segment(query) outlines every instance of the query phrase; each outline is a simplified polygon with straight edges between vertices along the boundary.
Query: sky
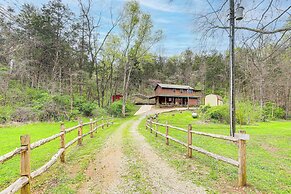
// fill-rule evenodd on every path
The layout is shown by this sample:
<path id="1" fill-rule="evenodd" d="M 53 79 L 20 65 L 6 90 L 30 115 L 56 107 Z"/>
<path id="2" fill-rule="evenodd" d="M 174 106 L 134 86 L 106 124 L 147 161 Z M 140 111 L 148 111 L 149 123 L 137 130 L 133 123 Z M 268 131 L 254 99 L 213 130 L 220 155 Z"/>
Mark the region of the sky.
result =
<path id="1" fill-rule="evenodd" d="M 211 4 L 214 9 L 218 9 L 226 0 L 209 0 L 210 4 L 205 0 L 136 0 L 140 3 L 142 11 L 151 14 L 155 30 L 163 30 L 163 38 L 153 49 L 154 52 L 161 55 L 170 56 L 179 54 L 189 48 L 195 52 L 217 50 L 224 53 L 228 48 L 228 34 L 223 31 L 208 38 L 205 43 L 202 30 L 198 28 L 197 17 L 199 16 L 213 11 L 210 5 Z M 127 0 L 93 0 L 92 12 L 92 16 L 98 18 L 101 11 L 102 15 L 100 34 L 102 35 L 106 32 L 110 23 L 110 14 L 109 9 L 111 6 L 115 17 L 120 13 Z M 40 6 L 48 2 L 48 0 L 1 0 L 5 3 L 14 6 L 17 10 L 24 3 L 31 3 L 37 6 Z M 263 11 L 265 6 L 261 5 L 254 11 L 249 12 L 246 16 L 246 21 L 251 18 L 258 18 Z M 79 13 L 78 0 L 61 0 L 69 6 L 71 10 L 77 14 Z M 239 0 L 248 9 L 256 5 L 256 1 Z M 222 22 L 226 24 L 227 20 L 226 13 L 222 12 L 221 18 L 225 18 Z M 282 8 L 288 4 L 288 0 L 280 0 Z M 245 23 L 250 26 L 255 25 L 251 22 Z M 228 3 L 225 6 L 226 11 L 228 8 Z"/>

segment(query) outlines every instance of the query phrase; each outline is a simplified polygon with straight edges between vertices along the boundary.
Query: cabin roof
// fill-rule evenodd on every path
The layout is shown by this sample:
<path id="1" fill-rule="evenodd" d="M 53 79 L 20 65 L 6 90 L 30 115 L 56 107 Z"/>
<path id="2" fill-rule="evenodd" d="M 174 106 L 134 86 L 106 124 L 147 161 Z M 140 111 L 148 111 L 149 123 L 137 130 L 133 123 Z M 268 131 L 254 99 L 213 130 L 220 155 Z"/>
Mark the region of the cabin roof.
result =
<path id="1" fill-rule="evenodd" d="M 193 88 L 187 85 L 182 85 L 168 84 L 164 84 L 158 83 L 155 88 L 154 90 L 157 90 L 155 89 L 159 86 L 162 88 L 177 89 L 190 89 L 195 90 Z"/>

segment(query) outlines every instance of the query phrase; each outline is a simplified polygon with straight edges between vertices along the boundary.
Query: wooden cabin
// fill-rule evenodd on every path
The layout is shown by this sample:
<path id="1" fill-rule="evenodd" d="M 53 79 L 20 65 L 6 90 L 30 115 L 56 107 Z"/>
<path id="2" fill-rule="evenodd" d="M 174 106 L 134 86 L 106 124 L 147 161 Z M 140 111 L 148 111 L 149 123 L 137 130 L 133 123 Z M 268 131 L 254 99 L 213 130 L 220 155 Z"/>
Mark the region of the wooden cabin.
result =
<path id="1" fill-rule="evenodd" d="M 154 96 L 150 97 L 150 99 L 155 99 L 155 104 L 159 106 L 196 106 L 200 105 L 201 94 L 201 90 L 196 90 L 193 88 L 189 86 L 185 85 L 162 84 L 157 84 L 154 90 L 155 94 Z"/>

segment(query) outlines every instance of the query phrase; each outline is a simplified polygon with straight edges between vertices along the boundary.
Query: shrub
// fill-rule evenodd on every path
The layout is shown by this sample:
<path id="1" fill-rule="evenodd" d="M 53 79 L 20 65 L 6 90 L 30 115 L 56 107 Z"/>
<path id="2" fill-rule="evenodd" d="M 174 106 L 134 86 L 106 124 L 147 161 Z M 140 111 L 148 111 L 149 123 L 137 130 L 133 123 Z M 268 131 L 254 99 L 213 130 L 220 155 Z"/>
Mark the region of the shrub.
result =
<path id="1" fill-rule="evenodd" d="M 96 103 L 92 102 L 89 102 L 85 100 L 82 96 L 77 96 L 76 98 L 75 96 L 74 103 L 74 108 L 75 108 L 80 111 L 80 113 L 86 116 L 92 116 L 93 114 L 93 112 L 96 108 Z"/>
<path id="2" fill-rule="evenodd" d="M 31 95 L 31 101 L 32 99 L 31 104 L 32 102 L 31 106 L 35 109 L 37 110 L 41 110 L 43 109 L 45 104 L 51 102 L 52 100 L 52 98 L 48 93 L 44 92 L 34 92 L 36 93 L 31 93 L 32 97 Z"/>
<path id="3" fill-rule="evenodd" d="M 98 117 L 107 115 L 107 111 L 104 109 L 100 107 L 98 107 L 92 111 L 92 113 L 94 117 Z"/>
<path id="4" fill-rule="evenodd" d="M 94 114 L 92 113 L 95 108 L 96 110 L 96 106 L 95 103 L 87 102 L 82 104 L 81 105 L 79 108 L 80 113 L 81 112 L 86 116 L 91 116 Z"/>
<path id="5" fill-rule="evenodd" d="M 4 124 L 6 122 L 10 119 L 11 112 L 13 112 L 11 107 L 9 106 L 0 106 L 0 124 Z"/>
<path id="6" fill-rule="evenodd" d="M 199 111 L 202 113 L 205 113 L 207 110 L 211 108 L 211 106 L 209 105 L 202 105 L 199 107 Z"/>
<path id="7" fill-rule="evenodd" d="M 268 102 L 264 105 L 263 110 L 263 116 L 264 120 L 268 119 L 272 120 L 279 119 L 283 119 L 285 117 L 285 113 L 284 109 L 276 105 L 275 103 Z"/>
<path id="8" fill-rule="evenodd" d="M 262 114 L 259 106 L 248 101 L 244 101 L 246 102 L 240 102 L 236 103 L 236 122 L 239 124 L 243 125 L 250 124 L 255 122 L 260 121 L 261 117 Z M 217 106 L 212 107 L 206 106 L 201 107 L 200 110 L 202 114 L 202 118 L 206 119 L 207 120 L 217 121 L 223 123 L 229 123 L 230 121 L 229 111 L 229 107 L 226 103 L 225 105 Z"/>
<path id="9" fill-rule="evenodd" d="M 207 109 L 207 111 L 205 113 L 206 118 L 211 120 L 218 121 L 222 123 L 229 123 L 229 113 L 228 106 L 226 105 L 222 105 L 220 106 L 215 106 Z"/>
<path id="10" fill-rule="evenodd" d="M 261 120 L 262 115 L 261 108 L 256 104 L 254 104 L 248 101 L 244 101 L 246 102 L 238 102 L 236 105 L 237 109 L 236 110 L 236 120 L 238 124 L 244 125 L 253 123 Z"/>
<path id="11" fill-rule="evenodd" d="M 118 100 L 120 101 L 116 101 L 111 104 L 109 108 L 109 113 L 115 116 L 122 116 L 122 100 Z M 128 102 L 126 104 L 125 110 L 126 108 L 126 113 L 129 113 L 133 111 L 134 109 L 134 105 L 132 103 Z"/>
<path id="12" fill-rule="evenodd" d="M 54 97 L 52 98 L 54 102 L 60 106 L 61 106 L 65 109 L 70 109 L 70 96 L 68 95 L 54 95 L 56 96 L 52 96 Z"/>
<path id="13" fill-rule="evenodd" d="M 59 121 L 67 119 L 69 119 L 69 115 L 66 115 L 66 112 L 61 109 L 60 108 L 56 103 L 52 101 L 53 102 L 45 103 L 42 110 L 39 115 L 39 120 L 42 121 L 49 121 L 47 120 Z"/>
<path id="14" fill-rule="evenodd" d="M 69 113 L 69 120 L 77 120 L 77 119 L 80 114 L 79 110 L 73 109 L 75 110 L 71 110 L 73 111 Z"/>
<path id="15" fill-rule="evenodd" d="M 37 114 L 32 108 L 28 107 L 20 107 L 16 109 L 15 112 L 13 112 L 11 116 L 11 120 L 17 122 L 21 122 L 36 121 L 37 119 Z"/>

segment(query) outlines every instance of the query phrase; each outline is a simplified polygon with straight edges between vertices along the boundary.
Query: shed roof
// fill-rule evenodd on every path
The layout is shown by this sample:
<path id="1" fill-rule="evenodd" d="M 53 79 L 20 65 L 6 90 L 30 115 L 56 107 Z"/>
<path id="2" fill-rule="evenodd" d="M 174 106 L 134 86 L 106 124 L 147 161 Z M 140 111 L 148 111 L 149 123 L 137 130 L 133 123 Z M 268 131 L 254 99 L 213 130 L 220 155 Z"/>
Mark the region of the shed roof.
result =
<path id="1" fill-rule="evenodd" d="M 221 100 L 222 102 L 223 98 L 219 95 L 213 94 L 208 94 L 210 95 L 206 95 L 205 97 L 209 96 L 213 95 L 211 96 L 216 96 L 218 100 Z"/>
<path id="2" fill-rule="evenodd" d="M 162 88 L 179 89 L 191 89 L 195 90 L 193 88 L 187 85 L 180 85 L 168 84 L 164 84 L 158 83 L 156 87 L 155 86 L 155 91 L 158 86 L 160 86 Z"/>

